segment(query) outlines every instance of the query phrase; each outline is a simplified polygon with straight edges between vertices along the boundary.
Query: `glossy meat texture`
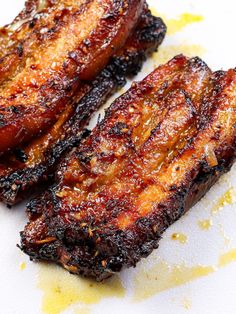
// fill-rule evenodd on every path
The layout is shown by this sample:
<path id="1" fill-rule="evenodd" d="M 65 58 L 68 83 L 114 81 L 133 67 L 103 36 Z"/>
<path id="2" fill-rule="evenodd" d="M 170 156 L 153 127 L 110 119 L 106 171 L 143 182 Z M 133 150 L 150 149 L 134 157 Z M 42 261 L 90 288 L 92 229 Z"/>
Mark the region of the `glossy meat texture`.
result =
<path id="1" fill-rule="evenodd" d="M 12 35 L 13 44 L 9 35 L 9 46 L 1 58 L 0 67 L 0 153 L 6 152 L 44 132 L 53 125 L 62 111 L 69 107 L 76 92 L 82 81 L 94 79 L 99 72 L 106 66 L 110 58 L 117 50 L 123 46 L 129 35 L 136 25 L 144 6 L 144 0 L 63 0 L 55 1 L 39 1 L 33 16 L 15 30 Z"/>
<path id="2" fill-rule="evenodd" d="M 138 73 L 145 58 L 160 45 L 165 35 L 166 27 L 160 18 L 152 16 L 146 3 L 136 28 L 129 37 L 124 47 L 115 53 L 110 60 L 108 65 L 99 73 L 95 79 L 90 82 L 83 83 L 77 90 L 73 101 L 69 107 L 61 113 L 58 119 L 48 131 L 35 139 L 31 140 L 29 144 L 17 146 L 13 151 L 0 157 L 0 200 L 12 205 L 23 199 L 40 187 L 39 184 L 48 183 L 52 181 L 56 166 L 63 155 L 80 142 L 80 140 L 89 132 L 83 131 L 93 112 L 101 106 L 113 92 L 125 84 L 125 76 L 130 75 L 134 75 Z"/>
<path id="3" fill-rule="evenodd" d="M 213 72 L 198 58 L 189 59 L 181 55 L 158 68 L 140 83 L 135 83 L 129 91 L 114 102 L 108 110 L 104 119 L 78 149 L 65 159 L 58 172 L 57 184 L 41 196 L 30 202 L 28 209 L 29 223 L 21 234 L 22 239 L 21 248 L 34 260 L 45 260 L 57 262 L 71 272 L 91 276 L 101 280 L 126 267 L 135 266 L 140 259 L 149 255 L 156 247 L 164 230 L 178 219 L 203 196 L 222 174 L 229 170 L 236 157 L 236 70 Z"/>

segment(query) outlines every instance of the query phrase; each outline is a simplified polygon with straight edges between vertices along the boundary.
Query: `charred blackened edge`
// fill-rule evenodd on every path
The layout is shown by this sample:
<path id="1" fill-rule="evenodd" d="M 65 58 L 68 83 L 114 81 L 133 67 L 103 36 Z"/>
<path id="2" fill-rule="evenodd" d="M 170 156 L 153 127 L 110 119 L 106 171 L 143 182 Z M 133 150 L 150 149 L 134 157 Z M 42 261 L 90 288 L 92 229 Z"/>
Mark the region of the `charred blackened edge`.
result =
<path id="1" fill-rule="evenodd" d="M 221 154 L 221 158 L 218 165 L 212 168 L 207 168 L 204 163 L 200 164 L 199 168 L 193 169 L 197 174 L 195 178 L 188 187 L 186 186 L 176 189 L 174 196 L 167 200 L 162 204 L 158 204 L 158 211 L 136 221 L 132 228 L 125 230 L 120 230 L 113 227 L 100 230 L 94 231 L 92 237 L 88 235 L 89 231 L 86 226 L 82 228 L 76 224 L 70 224 L 70 230 L 73 230 L 73 234 L 70 238 L 67 233 L 67 226 L 63 229 L 56 216 L 53 216 L 51 209 L 55 212 L 57 207 L 60 207 L 60 202 L 56 195 L 56 186 L 47 191 L 43 197 L 32 200 L 27 209 L 30 218 L 35 219 L 43 213 L 46 216 L 45 221 L 47 229 L 47 235 L 55 239 L 50 243 L 37 246 L 34 243 L 31 247 L 25 232 L 21 232 L 21 248 L 33 260 L 44 260 L 60 264 L 72 273 L 94 278 L 99 281 L 103 280 L 124 268 L 129 267 L 134 267 L 140 259 L 148 256 L 158 245 L 164 231 L 177 220 L 197 202 L 199 201 L 224 173 L 228 172 L 236 159 L 236 147 L 230 147 Z"/>
<path id="2" fill-rule="evenodd" d="M 129 47 L 119 56 L 113 57 L 110 63 L 91 84 L 91 89 L 76 106 L 75 114 L 66 122 L 69 126 L 63 140 L 59 140 L 44 153 L 44 161 L 31 168 L 27 167 L 13 172 L 3 177 L 0 177 L 0 200 L 9 205 L 13 205 L 21 201 L 34 192 L 36 187 L 39 189 L 39 185 L 44 185 L 44 188 L 53 182 L 55 169 L 58 164 L 65 154 L 69 153 L 71 149 L 79 144 L 80 142 L 89 132 L 83 130 L 89 121 L 93 113 L 119 88 L 125 85 L 127 76 L 132 76 L 137 74 L 141 69 L 143 63 L 149 54 L 156 50 L 163 40 L 166 33 L 166 26 L 160 18 L 152 16 L 147 7 L 142 15 L 136 31 L 135 31 L 130 44 L 132 48 L 132 40 L 137 43 L 136 49 L 129 49 Z"/>

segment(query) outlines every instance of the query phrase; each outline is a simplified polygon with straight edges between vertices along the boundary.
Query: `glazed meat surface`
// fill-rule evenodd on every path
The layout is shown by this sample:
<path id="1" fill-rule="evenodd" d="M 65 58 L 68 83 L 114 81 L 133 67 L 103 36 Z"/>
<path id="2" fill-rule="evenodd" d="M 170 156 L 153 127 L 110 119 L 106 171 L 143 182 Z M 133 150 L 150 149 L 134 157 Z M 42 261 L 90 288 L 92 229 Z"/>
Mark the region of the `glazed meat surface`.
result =
<path id="1" fill-rule="evenodd" d="M 45 183 L 52 181 L 56 166 L 63 155 L 80 142 L 81 138 L 89 133 L 83 130 L 94 111 L 104 103 L 106 99 L 120 87 L 125 84 L 125 76 L 137 74 L 145 58 L 160 45 L 165 35 L 166 27 L 160 18 L 152 16 L 146 4 L 145 4 L 137 25 L 135 29 L 130 35 L 124 46 L 115 53 L 110 60 L 108 65 L 98 74 L 94 80 L 81 83 L 76 92 L 71 103 L 60 115 L 57 121 L 45 132 L 41 135 L 30 141 L 30 143 L 17 146 L 10 153 L 6 153 L 0 157 L 0 200 L 12 205 L 20 201 L 40 188 L 40 184 L 45 187 Z M 5 33 L 10 32 L 7 26 Z M 4 38 L 3 34 L 0 38 Z"/>
<path id="2" fill-rule="evenodd" d="M 203 61 L 198 58 L 189 59 L 181 55 L 158 68 L 140 83 L 134 83 L 130 90 L 115 101 L 107 111 L 105 117 L 79 147 L 64 160 L 57 173 L 57 184 L 45 193 L 32 201 L 28 206 L 29 223 L 21 234 L 22 239 L 21 248 L 34 260 L 45 260 L 57 262 L 71 272 L 96 277 L 99 281 L 126 267 L 134 266 L 143 257 L 147 257 L 158 244 L 164 230 L 178 219 L 206 193 L 222 174 L 229 170 L 236 157 L 236 70 L 212 72 Z"/>
<path id="3" fill-rule="evenodd" d="M 56 1 L 48 0 L 40 1 L 29 1 L 21 15 L 6 29 L 8 39 L 1 42 L 0 82 L 0 154 L 6 152 L 44 132 L 58 120 L 60 113 L 70 106 L 76 91 L 83 81 L 94 79 L 99 72 L 106 66 L 110 58 L 118 49 L 122 47 L 137 23 L 144 6 L 144 1 L 140 0 L 62 0 Z"/>

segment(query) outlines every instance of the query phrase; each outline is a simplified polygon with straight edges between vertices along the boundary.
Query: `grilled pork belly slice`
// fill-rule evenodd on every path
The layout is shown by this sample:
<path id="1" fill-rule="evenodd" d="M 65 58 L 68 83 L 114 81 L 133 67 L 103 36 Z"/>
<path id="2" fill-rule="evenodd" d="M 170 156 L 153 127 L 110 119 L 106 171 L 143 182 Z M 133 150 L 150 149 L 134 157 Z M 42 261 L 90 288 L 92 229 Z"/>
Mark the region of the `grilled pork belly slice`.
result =
<path id="1" fill-rule="evenodd" d="M 38 9 L 32 17 L 13 32 L 13 42 L 2 57 L 0 65 L 0 153 L 6 152 L 44 132 L 53 125 L 62 111 L 71 106 L 71 102 L 82 81 L 94 79 L 99 72 L 107 65 L 111 56 L 123 46 L 129 35 L 136 26 L 144 6 L 144 0 L 67 0 L 51 1 L 47 0 L 42 8 L 44 2 L 40 1 Z"/>
<path id="2" fill-rule="evenodd" d="M 189 59 L 181 55 L 158 68 L 140 83 L 135 83 L 128 92 L 116 100 L 108 110 L 104 119 L 78 148 L 64 160 L 57 174 L 57 184 L 45 193 L 32 201 L 27 208 L 29 222 L 22 234 L 21 249 L 33 259 L 53 261 L 60 264 L 70 272 L 94 277 L 101 280 L 126 267 L 135 266 L 140 259 L 148 255 L 156 248 L 163 232 L 202 197 L 224 172 L 229 170 L 236 157 L 236 70 L 213 72 L 198 58 Z"/>
<path id="3" fill-rule="evenodd" d="M 90 82 L 83 83 L 78 89 L 71 105 L 60 114 L 58 119 L 54 125 L 45 133 L 33 140 L 31 140 L 29 144 L 17 146 L 14 150 L 0 157 L 0 200 L 12 205 L 18 202 L 39 188 L 40 182 L 45 188 L 45 183 L 52 181 L 55 167 L 64 153 L 69 151 L 72 147 L 78 144 L 82 137 L 88 133 L 83 131 L 93 112 L 104 103 L 106 99 L 120 87 L 125 84 L 125 76 L 136 74 L 141 68 L 142 63 L 148 55 L 160 45 L 165 35 L 166 27 L 160 18 L 152 16 L 146 3 L 136 28 L 129 37 L 124 47 L 115 53 L 106 67 L 95 79 Z"/>

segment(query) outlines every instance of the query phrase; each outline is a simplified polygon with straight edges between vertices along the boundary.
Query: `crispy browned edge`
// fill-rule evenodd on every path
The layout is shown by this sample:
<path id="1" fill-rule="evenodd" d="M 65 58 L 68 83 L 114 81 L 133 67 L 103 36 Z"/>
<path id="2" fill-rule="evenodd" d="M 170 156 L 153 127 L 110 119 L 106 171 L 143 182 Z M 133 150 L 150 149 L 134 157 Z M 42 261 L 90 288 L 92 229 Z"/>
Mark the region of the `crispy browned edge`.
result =
<path id="1" fill-rule="evenodd" d="M 134 29 L 142 12 L 144 0 L 105 0 L 101 2 L 97 0 L 65 1 L 51 1 L 52 7 L 36 13 L 36 18 L 24 23 L 19 30 L 13 32 L 13 36 L 24 29 L 12 49 L 1 58 L 0 77 L 2 90 L 0 101 L 0 154 L 6 153 L 18 145 L 28 143 L 31 139 L 48 130 L 57 119 L 61 112 L 71 105 L 71 101 L 82 81 L 91 80 L 107 65 L 111 56 L 123 46 L 129 35 Z M 89 19 L 84 18 L 88 14 L 93 22 L 89 23 Z M 84 28 L 84 32 L 77 32 L 77 28 Z M 66 52 L 61 52 L 62 42 Z M 99 5 L 103 10 L 96 9 Z M 88 31 L 90 23 L 92 30 Z M 85 39 L 83 33 L 87 33 Z"/>
<path id="2" fill-rule="evenodd" d="M 143 62 L 150 53 L 156 50 L 163 40 L 165 35 L 166 29 L 165 25 L 161 19 L 152 15 L 146 4 L 140 19 L 138 26 L 127 42 L 124 48 L 112 58 L 108 66 L 99 74 L 95 80 L 90 83 L 88 87 L 89 91 L 85 95 L 79 102 L 74 104 L 74 109 L 73 113 L 65 122 L 61 127 L 62 131 L 61 137 L 51 140 L 50 145 L 45 148 L 42 159 L 32 166 L 27 166 L 27 156 L 25 152 L 30 146 L 16 148 L 12 154 L 0 157 L 0 200 L 10 205 L 16 204 L 34 192 L 39 189 L 39 184 L 48 184 L 53 181 L 53 177 L 56 166 L 65 153 L 67 153 L 75 146 L 77 146 L 81 139 L 89 133 L 83 129 L 89 121 L 92 114 L 119 88 L 125 85 L 126 81 L 125 76 L 136 75 L 140 70 Z M 9 164 L 9 159 L 14 160 Z"/>
<path id="3" fill-rule="evenodd" d="M 96 219 L 100 216 L 104 218 L 104 213 L 95 212 L 95 216 L 85 214 L 86 219 L 75 219 L 77 205 L 68 204 L 68 210 L 62 209 L 63 195 L 58 194 L 63 188 L 64 180 L 63 176 L 72 156 L 62 166 L 61 171 L 58 175 L 58 184 L 39 197 L 31 201 L 27 209 L 30 221 L 21 235 L 21 249 L 34 260 L 44 260 L 53 261 L 60 264 L 71 272 L 94 277 L 99 281 L 126 267 L 135 266 L 140 259 L 149 255 L 153 249 L 157 248 L 163 232 L 201 198 L 218 179 L 223 173 L 228 172 L 236 158 L 236 134 L 235 104 L 229 103 L 231 107 L 231 122 L 235 122 L 228 135 L 223 126 L 218 126 L 211 140 L 216 145 L 213 156 L 217 159 L 217 163 L 212 162 L 212 157 L 208 160 L 205 154 L 184 174 L 185 179 L 178 184 L 169 186 L 170 196 L 162 202 L 154 205 L 154 210 L 145 214 L 141 217 L 136 218 L 131 212 L 126 213 L 131 220 L 131 224 L 123 228 L 119 227 L 116 220 L 111 217 L 96 223 Z M 196 58 L 191 60 L 192 74 L 196 73 L 199 68 L 208 71 L 208 83 L 198 91 L 202 94 L 200 106 L 195 114 L 194 123 L 197 129 L 197 134 L 189 138 L 185 147 L 179 151 L 174 161 L 180 161 L 186 152 L 190 155 L 196 140 L 209 133 L 214 123 L 219 123 L 220 116 L 219 111 L 224 112 L 234 92 L 236 81 L 236 70 L 230 70 L 211 73 L 200 59 Z M 141 96 L 138 91 L 142 90 L 148 98 L 151 86 L 144 88 L 145 84 L 140 83 L 115 102 L 106 113 L 106 117 L 97 127 L 84 143 L 95 140 L 99 133 L 119 111 L 119 107 L 124 109 L 129 101 Z M 85 170 L 91 159 L 83 159 L 83 144 L 74 155 L 84 164 Z M 185 62 L 181 55 L 169 62 L 169 69 L 176 62 Z M 191 99 L 187 93 L 186 103 L 191 105 Z M 116 208 L 116 215 L 123 211 L 121 203 L 121 209 Z M 86 153 L 86 143 L 84 148 Z"/>

